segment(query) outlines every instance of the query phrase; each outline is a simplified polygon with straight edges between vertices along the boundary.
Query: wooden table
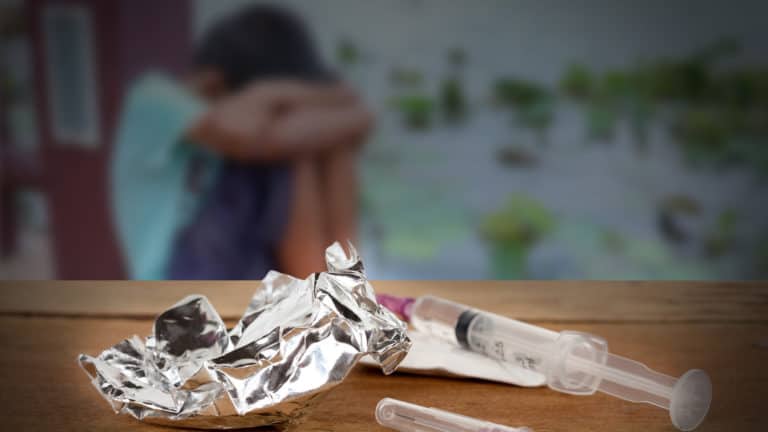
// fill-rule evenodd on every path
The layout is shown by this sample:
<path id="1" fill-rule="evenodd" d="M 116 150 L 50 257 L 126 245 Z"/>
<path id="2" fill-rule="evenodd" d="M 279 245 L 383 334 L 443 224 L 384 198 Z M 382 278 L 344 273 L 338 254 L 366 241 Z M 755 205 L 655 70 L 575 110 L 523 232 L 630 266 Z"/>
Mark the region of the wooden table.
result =
<path id="1" fill-rule="evenodd" d="M 433 282 L 385 281 L 373 283 L 377 292 L 413 296 L 431 293 L 558 330 L 569 329 L 592 332 L 608 339 L 612 352 L 640 360 L 657 370 L 676 376 L 693 367 L 706 369 L 713 378 L 714 394 L 712 410 L 699 431 L 768 431 L 768 283 L 584 282 Z M 148 335 L 154 316 L 189 293 L 206 294 L 226 320 L 234 322 L 241 314 L 258 282 L 4 282 L 0 284 L 0 417 L 2 430 L 152 431 L 175 430 L 144 424 L 124 415 L 114 415 L 75 362 L 80 352 L 94 355 L 128 335 Z M 475 380 L 450 379 L 401 374 L 385 377 L 378 371 L 360 366 L 321 402 L 298 430 L 317 431 L 384 431 L 374 423 L 373 411 L 378 399 L 388 396 L 453 411 L 508 425 L 526 425 L 537 431 L 673 431 L 666 411 L 644 404 L 632 404 L 601 394 L 588 397 L 568 396 L 544 388 L 526 389 Z"/>

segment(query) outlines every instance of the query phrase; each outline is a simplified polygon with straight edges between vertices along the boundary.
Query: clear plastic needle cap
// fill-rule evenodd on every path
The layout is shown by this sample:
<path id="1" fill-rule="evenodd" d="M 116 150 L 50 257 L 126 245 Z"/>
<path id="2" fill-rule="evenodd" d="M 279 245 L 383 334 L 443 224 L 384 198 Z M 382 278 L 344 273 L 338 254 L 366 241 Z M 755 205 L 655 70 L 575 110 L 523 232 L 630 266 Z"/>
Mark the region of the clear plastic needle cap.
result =
<path id="1" fill-rule="evenodd" d="M 377 404 L 375 415 L 377 422 L 383 426 L 402 432 L 533 432 L 528 428 L 518 428 L 505 426 L 465 416 L 433 408 L 429 408 L 389 398 L 384 398 Z"/>

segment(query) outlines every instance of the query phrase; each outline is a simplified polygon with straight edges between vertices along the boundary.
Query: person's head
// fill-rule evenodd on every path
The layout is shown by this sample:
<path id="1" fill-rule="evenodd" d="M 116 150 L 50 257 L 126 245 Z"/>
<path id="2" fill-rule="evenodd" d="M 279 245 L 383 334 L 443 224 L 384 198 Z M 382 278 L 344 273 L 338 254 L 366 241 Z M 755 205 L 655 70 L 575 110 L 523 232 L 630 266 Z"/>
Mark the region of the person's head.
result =
<path id="1" fill-rule="evenodd" d="M 205 33 L 196 46 L 193 59 L 194 74 L 207 97 L 214 97 L 237 90 L 255 80 L 278 79 L 283 78 L 313 80 L 331 80 L 331 73 L 324 67 L 309 33 L 302 19 L 290 11 L 281 7 L 265 5 L 256 5 L 240 10 L 216 23 Z"/>

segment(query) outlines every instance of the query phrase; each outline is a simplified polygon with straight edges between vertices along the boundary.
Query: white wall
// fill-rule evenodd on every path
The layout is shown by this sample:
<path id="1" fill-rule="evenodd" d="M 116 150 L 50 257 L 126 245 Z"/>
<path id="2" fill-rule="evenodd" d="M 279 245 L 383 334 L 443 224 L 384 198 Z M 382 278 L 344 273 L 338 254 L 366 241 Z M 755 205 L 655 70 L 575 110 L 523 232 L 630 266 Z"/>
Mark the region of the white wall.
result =
<path id="1" fill-rule="evenodd" d="M 768 59 L 768 45 L 766 41 L 766 20 L 768 16 L 768 1 L 667 1 L 659 0 L 641 1 L 591 0 L 575 2 L 563 0 L 515 1 L 505 0 L 283 0 L 275 3 L 292 6 L 307 19 L 325 50 L 330 52 L 339 36 L 351 35 L 362 47 L 370 48 L 376 62 L 402 61 L 418 65 L 428 63 L 433 54 L 454 46 L 463 46 L 471 53 L 473 62 L 495 72 L 509 72 L 546 81 L 556 80 L 565 65 L 574 59 L 585 60 L 596 67 L 624 65 L 638 58 L 686 54 L 722 35 L 743 38 L 746 60 Z M 194 29 L 197 34 L 214 19 L 252 1 L 196 0 Z"/>
<path id="2" fill-rule="evenodd" d="M 535 149 L 541 162 L 537 170 L 512 170 L 499 166 L 493 155 L 500 145 L 532 143 L 526 132 L 510 127 L 510 115 L 488 109 L 489 85 L 497 76 L 512 75 L 551 84 L 557 81 L 567 65 L 576 59 L 597 69 L 628 66 L 641 58 L 682 57 L 722 37 L 736 37 L 743 43 L 743 52 L 734 62 L 763 62 L 768 60 L 767 2 L 677 1 L 627 1 L 593 0 L 580 1 L 424 0 L 287 0 L 276 3 L 292 6 L 309 22 L 327 59 L 332 62 L 337 41 L 348 36 L 363 52 L 366 62 L 350 75 L 377 111 L 379 129 L 369 148 L 383 148 L 405 157 L 396 175 L 383 176 L 365 184 L 370 194 L 391 194 L 394 187 L 404 195 L 420 190 L 452 200 L 447 206 L 437 198 L 419 206 L 415 197 L 402 199 L 403 210 L 389 213 L 395 228 L 426 234 L 444 219 L 465 219 L 466 228 L 442 227 L 443 232 L 459 231 L 454 240 L 439 245 L 436 256 L 424 261 L 411 259 L 393 260 L 385 255 L 369 258 L 369 267 L 376 278 L 482 278 L 488 276 L 484 245 L 477 237 L 478 220 L 505 200 L 510 192 L 521 191 L 536 197 L 565 219 L 615 229 L 629 237 L 660 242 L 655 217 L 658 201 L 671 194 L 686 194 L 700 201 L 705 210 L 698 225 L 706 227 L 723 208 L 737 208 L 744 216 L 745 237 L 764 228 L 765 210 L 754 197 L 768 193 L 766 185 L 739 171 L 721 173 L 692 171 L 681 162 L 677 148 L 660 125 L 651 133 L 651 154 L 638 160 L 625 126 L 612 146 L 584 147 L 583 113 L 566 106 L 558 110 L 556 124 L 550 133 L 551 149 Z M 386 102 L 393 92 L 388 78 L 391 67 L 415 67 L 425 72 L 427 84 L 435 84 L 445 71 L 445 52 L 454 47 L 463 47 L 469 56 L 465 80 L 474 115 L 461 129 L 441 128 L 417 134 L 402 130 Z M 251 1 L 196 0 L 194 30 L 198 36 L 209 23 Z M 674 273 L 611 273 L 603 268 L 567 271 L 549 277 L 673 277 Z M 570 259 L 593 253 L 578 246 Z M 423 220 L 437 213 L 434 224 Z M 371 165 L 364 165 L 364 173 L 374 172 Z M 572 270 L 580 265 L 557 265 Z M 706 273 L 693 273 L 693 277 L 707 277 Z M 436 240 L 425 234 L 424 243 Z M 662 256 L 658 250 L 645 255 Z M 679 265 L 670 259 L 670 269 Z"/>

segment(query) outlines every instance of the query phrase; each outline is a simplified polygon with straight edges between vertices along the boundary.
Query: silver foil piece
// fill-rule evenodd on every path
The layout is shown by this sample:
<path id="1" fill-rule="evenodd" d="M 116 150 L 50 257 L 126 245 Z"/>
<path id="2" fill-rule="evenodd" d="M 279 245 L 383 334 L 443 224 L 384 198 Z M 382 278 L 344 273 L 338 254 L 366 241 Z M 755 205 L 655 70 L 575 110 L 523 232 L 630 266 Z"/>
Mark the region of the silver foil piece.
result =
<path id="1" fill-rule="evenodd" d="M 369 355 L 378 362 L 386 375 L 392 373 L 408 352 L 411 343 L 406 334 L 406 324 L 376 301 L 373 289 L 366 278 L 362 262 L 351 244 L 349 257 L 337 242 L 326 250 L 327 272 L 315 273 L 303 281 L 274 271 L 267 274 L 239 322 L 230 331 L 205 296 L 188 296 L 156 318 L 152 334 L 143 341 L 136 335 L 104 351 L 97 357 L 81 354 L 78 361 L 98 391 L 110 404 L 116 413 L 127 413 L 140 420 L 151 423 L 209 429 L 229 429 L 297 422 L 320 397 L 343 380 L 362 356 Z"/>

